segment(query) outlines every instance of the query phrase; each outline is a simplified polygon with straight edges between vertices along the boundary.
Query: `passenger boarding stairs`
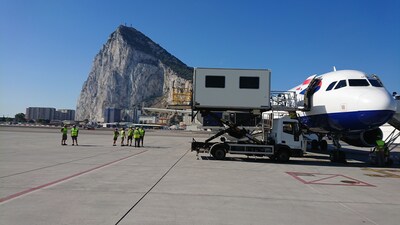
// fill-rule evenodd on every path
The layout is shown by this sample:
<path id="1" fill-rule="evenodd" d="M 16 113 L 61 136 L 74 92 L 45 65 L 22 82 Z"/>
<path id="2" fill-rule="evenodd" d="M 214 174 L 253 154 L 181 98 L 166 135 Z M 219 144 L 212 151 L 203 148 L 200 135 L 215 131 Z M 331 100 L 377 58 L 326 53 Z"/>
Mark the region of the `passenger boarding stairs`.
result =
<path id="1" fill-rule="evenodd" d="M 380 153 L 380 154 L 376 151 L 378 147 L 375 147 L 371 150 L 370 155 L 370 159 L 372 163 L 376 163 L 380 166 L 386 165 L 390 165 L 394 162 L 393 161 L 392 157 L 390 156 L 390 152 L 394 149 L 399 146 L 399 143 L 395 141 L 400 137 L 400 99 L 398 96 L 395 100 L 397 105 L 397 109 L 395 114 L 394 115 L 388 122 L 394 129 L 393 130 L 384 140 L 387 153 Z"/>
<path id="2" fill-rule="evenodd" d="M 395 102 L 396 100 L 397 109 L 396 113 L 394 115 L 388 122 L 389 124 L 395 128 L 390 135 L 386 138 L 385 143 L 387 143 L 389 150 L 391 150 L 398 146 L 398 144 L 395 144 L 396 139 L 399 138 L 400 134 L 400 97 L 396 97 Z"/>

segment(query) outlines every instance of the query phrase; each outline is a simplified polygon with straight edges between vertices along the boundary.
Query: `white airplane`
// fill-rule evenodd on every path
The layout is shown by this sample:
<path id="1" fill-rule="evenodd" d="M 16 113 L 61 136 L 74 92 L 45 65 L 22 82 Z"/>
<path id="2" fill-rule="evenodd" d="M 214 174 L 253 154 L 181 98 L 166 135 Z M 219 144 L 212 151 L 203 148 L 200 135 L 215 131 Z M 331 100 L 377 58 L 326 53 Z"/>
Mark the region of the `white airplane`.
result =
<path id="1" fill-rule="evenodd" d="M 334 71 L 319 76 L 315 75 L 309 77 L 301 84 L 290 90 L 296 92 L 297 96 L 298 105 L 304 105 L 304 110 L 296 112 L 300 123 L 311 132 L 316 134 L 320 137 L 320 141 L 325 134 L 329 134 L 333 139 L 336 149 L 340 148 L 339 139 L 351 145 L 362 147 L 369 147 L 374 146 L 377 139 L 382 136 L 382 132 L 379 127 L 387 122 L 394 114 L 396 110 L 395 102 L 393 98 L 385 88 L 379 78 L 375 75 L 369 76 L 363 72 L 352 70 L 343 70 L 337 71 L 334 67 Z M 321 144 L 322 148 L 326 146 L 326 141 Z"/>

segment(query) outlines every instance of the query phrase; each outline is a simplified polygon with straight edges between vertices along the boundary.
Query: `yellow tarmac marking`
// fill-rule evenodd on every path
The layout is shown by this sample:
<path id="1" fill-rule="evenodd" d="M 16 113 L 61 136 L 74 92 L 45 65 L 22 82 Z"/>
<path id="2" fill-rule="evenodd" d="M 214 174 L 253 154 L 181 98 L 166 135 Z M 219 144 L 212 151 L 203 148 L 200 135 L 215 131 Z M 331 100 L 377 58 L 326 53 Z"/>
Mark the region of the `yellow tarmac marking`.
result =
<path id="1" fill-rule="evenodd" d="M 375 174 L 366 174 L 364 175 L 375 177 L 381 177 L 396 178 L 400 178 L 400 170 L 392 169 L 380 169 L 364 168 L 366 169 L 361 169 L 367 171 L 375 172 Z"/>

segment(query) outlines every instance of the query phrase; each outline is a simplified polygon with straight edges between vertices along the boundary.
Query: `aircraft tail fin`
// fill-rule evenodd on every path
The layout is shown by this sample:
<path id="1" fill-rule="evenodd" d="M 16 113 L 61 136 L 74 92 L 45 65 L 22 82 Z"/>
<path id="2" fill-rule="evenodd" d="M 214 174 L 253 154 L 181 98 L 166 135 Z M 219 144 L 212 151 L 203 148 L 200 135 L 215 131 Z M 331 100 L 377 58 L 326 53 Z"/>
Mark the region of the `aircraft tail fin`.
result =
<path id="1" fill-rule="evenodd" d="M 305 89 L 307 88 L 311 81 L 315 76 L 318 76 L 315 74 L 310 76 L 304 81 L 303 82 L 303 83 L 289 90 L 291 91 L 295 91 L 297 95 L 298 94 L 304 94 Z"/>

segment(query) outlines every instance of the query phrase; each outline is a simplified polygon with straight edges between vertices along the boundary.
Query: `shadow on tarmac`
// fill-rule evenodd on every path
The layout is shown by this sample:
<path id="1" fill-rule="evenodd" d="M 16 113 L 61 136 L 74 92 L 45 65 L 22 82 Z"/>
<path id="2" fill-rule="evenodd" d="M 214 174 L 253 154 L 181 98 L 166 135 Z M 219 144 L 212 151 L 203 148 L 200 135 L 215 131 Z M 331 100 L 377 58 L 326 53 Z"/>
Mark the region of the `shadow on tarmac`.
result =
<path id="1" fill-rule="evenodd" d="M 369 159 L 368 152 L 360 150 L 348 149 L 343 149 L 346 153 L 347 162 L 345 163 L 330 162 L 329 152 L 313 151 L 306 155 L 302 157 L 291 157 L 290 161 L 282 164 L 295 165 L 315 166 L 338 167 L 359 167 L 363 168 L 367 167 L 392 168 L 400 168 L 399 160 L 396 160 L 394 164 L 390 166 L 380 166 L 380 167 L 370 163 Z M 246 158 L 241 156 L 235 157 L 237 156 L 227 156 L 223 161 L 254 163 L 279 163 L 275 161 L 265 157 L 253 157 L 251 156 Z M 201 160 L 219 161 L 211 156 L 201 156 Z M 391 155 L 394 158 L 398 159 L 400 155 L 400 152 L 392 152 Z"/>

